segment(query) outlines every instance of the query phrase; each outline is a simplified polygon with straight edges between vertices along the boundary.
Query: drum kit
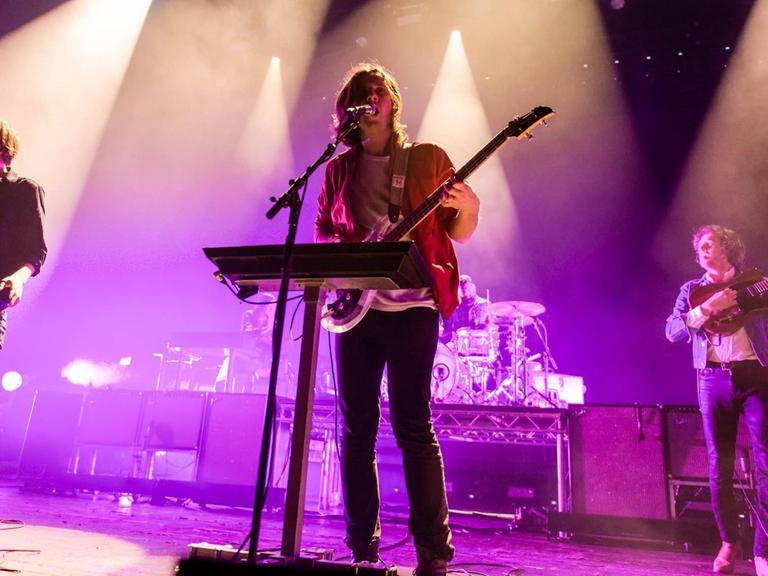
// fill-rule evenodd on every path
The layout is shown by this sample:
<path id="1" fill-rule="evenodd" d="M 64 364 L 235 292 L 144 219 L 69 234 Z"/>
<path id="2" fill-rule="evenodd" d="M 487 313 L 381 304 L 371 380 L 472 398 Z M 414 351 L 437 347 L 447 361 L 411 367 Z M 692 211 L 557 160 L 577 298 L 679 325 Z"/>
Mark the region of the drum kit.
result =
<path id="1" fill-rule="evenodd" d="M 433 367 L 432 378 L 432 397 L 434 402 L 491 405 L 519 405 L 541 407 L 559 407 L 545 394 L 533 385 L 533 372 L 541 371 L 549 372 L 551 360 L 542 321 L 537 317 L 545 312 L 545 307 L 539 303 L 523 301 L 500 301 L 488 305 L 490 323 L 482 328 L 463 327 L 456 330 L 451 342 L 439 344 Z M 530 355 L 530 349 L 526 344 L 528 327 L 533 327 L 543 346 L 543 352 Z"/>

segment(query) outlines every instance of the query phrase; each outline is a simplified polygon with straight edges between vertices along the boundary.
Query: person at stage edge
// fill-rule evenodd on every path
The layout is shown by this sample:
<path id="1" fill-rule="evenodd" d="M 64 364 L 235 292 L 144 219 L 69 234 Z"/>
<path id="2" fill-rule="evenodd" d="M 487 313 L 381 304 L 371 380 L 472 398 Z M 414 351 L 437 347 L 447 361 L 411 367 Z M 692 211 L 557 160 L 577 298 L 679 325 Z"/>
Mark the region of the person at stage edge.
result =
<path id="1" fill-rule="evenodd" d="M 682 286 L 673 310 L 666 323 L 666 336 L 671 342 L 692 341 L 694 367 L 697 371 L 698 396 L 708 454 L 712 506 L 723 544 L 712 566 L 715 573 L 732 573 L 740 552 L 736 505 L 732 481 L 735 467 L 735 448 L 739 415 L 743 416 L 750 436 L 754 455 L 754 468 L 757 484 L 757 500 L 755 507 L 754 563 L 757 576 L 768 576 L 768 440 L 768 310 L 759 308 L 746 313 L 742 327 L 730 335 L 708 334 L 703 328 L 709 318 L 738 304 L 736 291 L 727 286 L 693 309 L 688 302 L 693 287 L 714 283 L 726 283 L 744 269 L 746 251 L 744 244 L 737 232 L 719 225 L 707 225 L 698 229 L 692 239 L 697 262 L 706 273 L 701 277 L 690 281 Z"/>
<path id="2" fill-rule="evenodd" d="M 430 390 L 432 366 L 438 342 L 438 314 L 447 319 L 458 305 L 459 270 L 452 241 L 466 242 L 477 227 L 480 201 L 468 183 L 458 182 L 442 196 L 441 205 L 409 233 L 431 273 L 431 288 L 377 292 L 372 308 L 355 328 L 339 335 L 336 341 L 336 359 L 340 381 L 339 400 L 343 421 L 341 440 L 342 485 L 347 529 L 346 541 L 355 562 L 380 563 L 379 552 L 380 527 L 378 482 L 375 448 L 380 412 L 380 385 L 385 365 L 387 369 L 390 418 L 397 444 L 401 451 L 410 510 L 409 527 L 416 548 L 418 564 L 414 573 L 419 576 L 444 575 L 454 554 L 449 525 L 442 453 L 431 421 Z M 363 63 L 348 71 L 336 100 L 335 128 L 338 134 L 350 121 L 345 112 L 350 106 L 375 105 L 377 113 L 362 117 L 359 127 L 342 141 L 350 148 L 329 162 L 319 198 L 315 238 L 322 242 L 354 242 L 364 240 L 368 231 L 390 213 L 390 182 L 393 178 L 393 156 L 406 146 L 405 126 L 401 124 L 402 101 L 398 84 L 390 72 L 377 64 Z M 454 168 L 445 151 L 433 143 L 416 143 L 409 148 L 401 213 L 412 211 L 453 173 Z"/>
<path id="3" fill-rule="evenodd" d="M 21 301 L 25 283 L 33 276 L 39 273 L 47 254 L 47 249 L 44 237 L 44 223 L 45 219 L 44 194 L 43 188 L 30 179 L 19 177 L 11 168 L 12 161 L 18 153 L 19 139 L 14 129 L 6 121 L 0 120 L 0 349 L 2 349 L 7 328 L 8 308 L 15 306 Z"/>
<path id="4" fill-rule="evenodd" d="M 450 342 L 458 329 L 465 327 L 472 329 L 485 329 L 490 323 L 490 319 L 488 307 L 488 300 L 477 295 L 477 288 L 470 275 L 462 274 L 459 281 L 459 291 L 460 301 L 459 305 L 450 317 L 443 324 L 443 328 L 439 340 L 444 343 Z"/>

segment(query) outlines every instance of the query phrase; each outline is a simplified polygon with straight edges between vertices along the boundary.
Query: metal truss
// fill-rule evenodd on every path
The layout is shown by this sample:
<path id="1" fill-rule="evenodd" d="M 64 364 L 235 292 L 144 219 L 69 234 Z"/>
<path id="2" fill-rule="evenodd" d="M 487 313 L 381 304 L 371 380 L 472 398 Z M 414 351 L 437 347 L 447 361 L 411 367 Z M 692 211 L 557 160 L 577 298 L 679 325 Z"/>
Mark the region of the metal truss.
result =
<path id="1" fill-rule="evenodd" d="M 478 441 L 486 443 L 542 445 L 556 445 L 558 441 L 566 440 L 565 411 L 557 409 L 531 408 L 515 406 L 488 406 L 433 404 L 432 409 L 434 427 L 438 437 L 469 441 Z M 322 401 L 314 403 L 312 428 L 319 429 L 334 429 L 337 423 L 336 404 Z M 381 411 L 381 422 L 380 435 L 392 437 L 392 432 L 388 406 L 383 403 Z M 280 403 L 279 420 L 286 422 L 293 422 L 293 405 L 288 403 Z"/>
<path id="2" fill-rule="evenodd" d="M 561 410 L 514 407 L 500 407 L 461 405 L 435 405 L 433 409 L 433 423 L 438 436 L 471 441 L 481 441 L 485 443 L 555 445 L 559 436 L 565 433 Z"/>

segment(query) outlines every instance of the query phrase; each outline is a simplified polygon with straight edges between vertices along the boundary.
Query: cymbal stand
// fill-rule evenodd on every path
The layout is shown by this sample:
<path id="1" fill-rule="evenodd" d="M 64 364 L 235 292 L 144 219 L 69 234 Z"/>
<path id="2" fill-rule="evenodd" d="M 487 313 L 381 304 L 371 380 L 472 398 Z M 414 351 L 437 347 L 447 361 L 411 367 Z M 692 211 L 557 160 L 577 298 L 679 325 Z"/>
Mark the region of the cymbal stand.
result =
<path id="1" fill-rule="evenodd" d="M 557 364 L 549 349 L 548 340 L 548 334 L 544 322 L 540 320 L 536 317 L 532 317 L 532 323 L 537 335 L 542 343 L 543 349 L 542 353 L 544 373 L 544 391 L 533 390 L 540 396 L 551 406 L 555 408 L 559 408 L 558 404 L 551 399 L 549 393 L 549 381 L 548 377 L 552 369 L 558 370 Z"/>
<path id="2" fill-rule="evenodd" d="M 484 319 L 487 323 L 485 327 L 487 331 L 489 339 L 489 356 L 491 367 L 500 361 L 500 357 L 502 342 L 497 343 L 493 336 L 492 329 L 494 326 L 494 321 L 490 314 L 490 306 L 492 302 L 489 289 L 486 289 L 486 298 Z M 489 392 L 488 388 L 490 367 L 487 371 L 480 376 L 480 388 L 476 403 L 486 403 L 501 386 L 503 381 L 496 382 L 496 390 Z"/>
<path id="3" fill-rule="evenodd" d="M 514 336 L 513 363 L 515 374 L 515 381 L 517 385 L 517 393 L 516 398 L 518 403 L 525 404 L 529 394 L 529 388 L 527 362 L 528 350 L 526 346 L 525 321 L 525 316 L 516 316 L 513 323 L 514 329 Z"/>

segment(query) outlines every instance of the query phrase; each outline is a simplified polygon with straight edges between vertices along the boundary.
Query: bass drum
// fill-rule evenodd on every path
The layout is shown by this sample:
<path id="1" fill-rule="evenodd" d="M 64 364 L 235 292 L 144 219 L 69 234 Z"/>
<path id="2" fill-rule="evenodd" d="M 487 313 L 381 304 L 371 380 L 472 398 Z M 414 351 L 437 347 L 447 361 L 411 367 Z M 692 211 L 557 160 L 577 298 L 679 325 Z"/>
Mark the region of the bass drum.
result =
<path id="1" fill-rule="evenodd" d="M 432 377 L 432 401 L 440 403 L 471 403 L 471 399 L 467 391 L 467 379 L 466 370 L 463 370 L 463 364 L 445 344 L 439 343 L 433 364 Z"/>

